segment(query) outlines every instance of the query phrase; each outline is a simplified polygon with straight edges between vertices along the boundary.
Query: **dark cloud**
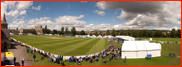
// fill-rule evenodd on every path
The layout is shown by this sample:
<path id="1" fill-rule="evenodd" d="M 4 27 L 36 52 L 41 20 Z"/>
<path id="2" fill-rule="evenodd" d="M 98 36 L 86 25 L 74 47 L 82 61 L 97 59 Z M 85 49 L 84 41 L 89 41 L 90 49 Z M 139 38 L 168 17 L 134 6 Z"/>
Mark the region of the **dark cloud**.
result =
<path id="1" fill-rule="evenodd" d="M 101 1 L 96 3 L 97 7 L 102 10 L 108 9 L 112 9 L 114 10 L 118 9 L 122 9 L 121 14 L 120 16 L 117 16 L 117 18 L 122 19 L 129 20 L 129 22 L 123 23 L 122 22 L 121 26 L 124 26 L 128 28 L 144 28 L 150 26 L 166 27 L 170 24 L 182 24 L 180 23 L 182 22 L 177 19 L 181 18 L 181 2 L 175 1 Z M 114 27 L 118 27 L 120 26 L 116 26 Z"/>
<path id="2" fill-rule="evenodd" d="M 151 13 L 154 13 L 160 11 L 162 8 L 162 6 L 164 2 L 160 1 L 155 2 L 157 1 L 104 1 L 103 3 L 104 4 L 102 5 L 108 9 L 121 9 L 121 8 L 125 11 L 133 13 L 142 13 L 140 14 L 149 12 Z M 97 3 L 97 7 L 98 6 L 101 4 Z M 102 10 L 102 7 L 101 8 Z"/>

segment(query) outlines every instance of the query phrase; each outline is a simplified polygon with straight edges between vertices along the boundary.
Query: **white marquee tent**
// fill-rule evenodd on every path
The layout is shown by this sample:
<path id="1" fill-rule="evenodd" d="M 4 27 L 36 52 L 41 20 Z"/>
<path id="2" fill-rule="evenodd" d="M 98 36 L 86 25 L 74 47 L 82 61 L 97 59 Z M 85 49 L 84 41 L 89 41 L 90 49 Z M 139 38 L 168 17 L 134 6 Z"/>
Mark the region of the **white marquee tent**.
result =
<path id="1" fill-rule="evenodd" d="M 113 38 L 113 36 L 109 35 L 110 36 L 106 36 L 109 38 Z"/>
<path id="2" fill-rule="evenodd" d="M 96 36 L 94 35 L 92 35 L 91 38 L 96 38 Z"/>
<path id="3" fill-rule="evenodd" d="M 103 36 L 103 38 L 107 38 L 107 36 Z"/>
<path id="4" fill-rule="evenodd" d="M 100 35 L 98 36 L 96 37 L 98 38 L 102 38 L 102 36 Z"/>
<path id="5" fill-rule="evenodd" d="M 146 58 L 147 56 L 147 54 L 151 54 L 153 56 L 151 57 L 156 57 L 161 56 L 161 45 L 157 43 L 158 44 L 154 43 L 149 43 L 149 41 L 125 41 L 122 46 L 122 55 L 121 53 L 122 58 L 125 58 L 125 56 L 128 58 Z"/>

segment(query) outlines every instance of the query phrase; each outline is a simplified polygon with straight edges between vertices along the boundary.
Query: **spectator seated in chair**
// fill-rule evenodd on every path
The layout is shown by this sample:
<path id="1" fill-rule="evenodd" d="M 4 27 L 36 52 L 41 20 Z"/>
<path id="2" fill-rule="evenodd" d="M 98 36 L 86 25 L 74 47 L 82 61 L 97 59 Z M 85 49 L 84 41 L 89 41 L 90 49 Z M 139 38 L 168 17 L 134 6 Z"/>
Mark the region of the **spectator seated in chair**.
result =
<path id="1" fill-rule="evenodd" d="M 79 61 L 76 63 L 79 65 L 81 65 L 81 62 Z"/>
<path id="2" fill-rule="evenodd" d="M 91 57 L 90 59 L 90 63 L 94 62 L 93 61 Z"/>
<path id="3" fill-rule="evenodd" d="M 85 61 L 88 61 L 89 57 L 87 56 L 86 55 Z"/>
<path id="4" fill-rule="evenodd" d="M 73 62 L 76 62 L 76 58 L 73 58 Z"/>
<path id="5" fill-rule="evenodd" d="M 95 57 L 96 58 L 98 58 L 97 54 Z"/>
<path id="6" fill-rule="evenodd" d="M 33 50 L 31 50 L 32 55 L 33 54 Z"/>
<path id="7" fill-rule="evenodd" d="M 54 63 L 56 63 L 56 57 L 53 58 Z"/>
<path id="8" fill-rule="evenodd" d="M 56 64 L 59 60 L 59 58 L 56 58 Z"/>
<path id="9" fill-rule="evenodd" d="M 62 63 L 62 66 L 65 66 L 64 62 L 62 61 L 61 65 Z"/>
<path id="10" fill-rule="evenodd" d="M 95 55 L 93 55 L 92 58 L 95 59 Z"/>
<path id="11" fill-rule="evenodd" d="M 78 61 L 82 61 L 82 57 L 80 57 Z"/>
<path id="12" fill-rule="evenodd" d="M 70 56 L 69 61 L 70 62 L 72 62 L 72 58 Z"/>
<path id="13" fill-rule="evenodd" d="M 45 59 L 42 55 L 41 57 L 41 60 Z"/>
<path id="14" fill-rule="evenodd" d="M 106 59 L 104 59 L 103 62 L 106 63 Z"/>
<path id="15" fill-rule="evenodd" d="M 57 59 L 57 64 L 60 64 L 60 59 Z"/>
<path id="16" fill-rule="evenodd" d="M 95 58 L 96 62 L 98 62 L 98 58 Z"/>
<path id="17" fill-rule="evenodd" d="M 83 57 L 82 60 L 85 60 L 87 58 Z"/>
<path id="18" fill-rule="evenodd" d="M 44 57 L 47 57 L 47 55 L 48 54 L 44 53 Z"/>

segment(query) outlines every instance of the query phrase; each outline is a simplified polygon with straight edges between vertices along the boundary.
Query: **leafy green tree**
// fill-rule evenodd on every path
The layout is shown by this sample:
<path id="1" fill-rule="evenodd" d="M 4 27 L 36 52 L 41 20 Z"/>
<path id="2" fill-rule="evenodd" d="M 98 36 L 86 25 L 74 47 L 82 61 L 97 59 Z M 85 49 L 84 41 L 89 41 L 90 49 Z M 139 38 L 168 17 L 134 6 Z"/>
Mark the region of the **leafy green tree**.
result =
<path id="1" fill-rule="evenodd" d="M 132 33 L 132 37 L 136 37 L 137 35 L 136 34 L 136 30 L 133 30 Z"/>
<path id="2" fill-rule="evenodd" d="M 128 36 L 126 35 L 128 35 L 128 31 L 126 29 L 124 32 L 124 35 Z"/>
<path id="3" fill-rule="evenodd" d="M 143 31 L 143 35 L 142 33 L 143 37 L 148 37 L 149 34 L 147 33 L 149 33 L 148 30 L 145 29 L 141 31 Z"/>
<path id="4" fill-rule="evenodd" d="M 150 37 L 153 37 L 154 35 L 154 33 L 151 29 L 148 33 L 149 38 Z"/>
<path id="5" fill-rule="evenodd" d="M 135 33 L 136 37 L 139 37 L 139 32 L 140 31 L 136 30 L 135 31 L 136 35 Z"/>
<path id="6" fill-rule="evenodd" d="M 154 36 L 157 37 L 162 37 L 163 35 L 162 31 L 158 30 L 156 31 L 155 32 Z"/>
<path id="7" fill-rule="evenodd" d="M 47 29 L 47 34 L 50 34 L 51 32 L 51 30 L 49 29 Z"/>
<path id="8" fill-rule="evenodd" d="M 127 31 L 129 36 L 131 36 L 131 30 L 130 29 Z"/>
<path id="9" fill-rule="evenodd" d="M 116 35 L 119 35 L 119 32 L 116 32 Z"/>
<path id="10" fill-rule="evenodd" d="M 28 33 L 25 31 L 23 31 L 23 33 Z"/>
<path id="11" fill-rule="evenodd" d="M 75 27 L 72 27 L 71 32 L 73 35 L 74 37 L 76 35 L 76 31 Z"/>
<path id="12" fill-rule="evenodd" d="M 44 34 L 45 34 L 49 33 L 47 31 L 47 25 L 46 25 L 44 30 Z"/>
<path id="13" fill-rule="evenodd" d="M 62 36 L 65 32 L 64 31 L 64 27 L 62 27 L 60 33 Z"/>
<path id="14" fill-rule="evenodd" d="M 174 28 L 173 28 L 171 32 L 171 36 L 173 39 L 176 35 L 176 32 Z"/>
<path id="15" fill-rule="evenodd" d="M 94 34 L 90 33 L 90 37 L 91 36 Z"/>
<path id="16" fill-rule="evenodd" d="M 143 32 L 143 30 L 140 30 L 139 33 L 139 37 L 144 37 Z"/>
<path id="17" fill-rule="evenodd" d="M 98 36 L 98 32 L 97 31 L 93 34 L 96 36 Z"/>
<path id="18" fill-rule="evenodd" d="M 83 29 L 80 33 L 80 35 L 85 35 L 85 33 Z"/>
<path id="19" fill-rule="evenodd" d="M 80 35 L 80 32 L 78 31 L 75 33 L 78 35 Z"/>
<path id="20" fill-rule="evenodd" d="M 116 32 L 114 28 L 111 33 L 111 35 L 115 37 L 116 36 Z"/>
<path id="21" fill-rule="evenodd" d="M 68 26 L 67 28 L 66 26 L 65 33 L 68 34 L 69 34 Z"/>
<path id="22" fill-rule="evenodd" d="M 120 35 L 124 35 L 124 32 L 121 28 L 120 33 Z"/>
<path id="23" fill-rule="evenodd" d="M 103 33 L 103 36 L 105 36 L 105 33 Z"/>
<path id="24" fill-rule="evenodd" d="M 37 33 L 34 28 L 31 32 L 33 34 L 37 34 Z"/>
<path id="25" fill-rule="evenodd" d="M 176 32 L 176 36 L 179 38 L 181 38 L 181 30 L 179 28 Z"/>
<path id="26" fill-rule="evenodd" d="M 102 35 L 102 31 L 100 31 L 99 35 L 103 36 Z"/>
<path id="27" fill-rule="evenodd" d="M 108 30 L 107 29 L 106 35 L 110 35 L 110 31 Z"/>
<path id="28" fill-rule="evenodd" d="M 166 37 L 170 37 L 169 33 L 166 33 Z"/>

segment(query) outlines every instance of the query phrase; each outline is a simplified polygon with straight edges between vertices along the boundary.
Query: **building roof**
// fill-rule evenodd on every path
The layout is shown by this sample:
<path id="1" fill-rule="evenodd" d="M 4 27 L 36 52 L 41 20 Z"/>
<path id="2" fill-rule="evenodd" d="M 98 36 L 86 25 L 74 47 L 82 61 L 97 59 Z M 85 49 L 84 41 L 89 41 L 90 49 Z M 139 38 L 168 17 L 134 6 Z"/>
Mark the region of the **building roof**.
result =
<path id="1" fill-rule="evenodd" d="M 34 30 L 32 29 L 22 29 L 25 30 Z"/>
<path id="2" fill-rule="evenodd" d="M 124 39 L 128 41 L 134 41 L 136 39 L 134 37 L 128 36 L 116 36 L 116 38 L 119 38 Z"/>
<path id="3" fill-rule="evenodd" d="M 6 36 L 2 30 L 1 31 L 1 41 L 4 40 L 9 40 Z"/>
<path id="4" fill-rule="evenodd" d="M 4 12 L 3 20 L 1 24 L 8 24 L 6 21 L 5 13 Z"/>

